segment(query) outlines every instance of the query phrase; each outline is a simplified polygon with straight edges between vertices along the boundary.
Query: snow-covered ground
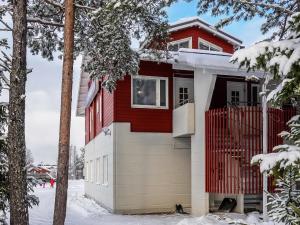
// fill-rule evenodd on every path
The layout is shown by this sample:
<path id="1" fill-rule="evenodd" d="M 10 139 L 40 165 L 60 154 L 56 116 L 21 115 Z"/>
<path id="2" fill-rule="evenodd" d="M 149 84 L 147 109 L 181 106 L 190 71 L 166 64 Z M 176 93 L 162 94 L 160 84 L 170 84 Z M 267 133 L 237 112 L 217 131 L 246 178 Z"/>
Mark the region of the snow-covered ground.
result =
<path id="1" fill-rule="evenodd" d="M 84 198 L 83 193 L 84 195 L 83 181 L 69 181 L 68 200 L 66 223 L 66 225 L 175 225 L 188 216 L 176 215 L 178 214 L 170 215 L 153 215 L 137 216 L 117 215 L 111 214 L 91 200 Z M 39 206 L 30 209 L 30 225 L 52 225 L 53 210 L 54 206 L 55 188 L 50 188 L 49 185 L 45 188 L 41 187 L 36 187 L 35 194 L 39 197 L 40 201 Z"/>
<path id="2" fill-rule="evenodd" d="M 236 224 L 263 225 L 273 225 L 273 223 L 260 223 L 258 219 L 259 215 L 257 214 L 252 214 L 248 216 L 237 214 L 209 215 L 202 217 L 194 218 L 190 216 L 177 214 L 167 215 L 140 215 L 142 216 L 134 215 L 133 216 L 127 215 L 115 215 L 108 212 L 93 201 L 84 197 L 84 192 L 83 181 L 69 181 L 68 201 L 66 225 L 228 225 L 230 218 L 234 220 L 240 220 L 241 223 Z M 35 194 L 39 197 L 40 202 L 39 206 L 30 209 L 30 225 L 52 225 L 52 220 L 54 204 L 55 188 L 50 188 L 48 184 L 45 188 L 41 187 L 36 187 Z"/>

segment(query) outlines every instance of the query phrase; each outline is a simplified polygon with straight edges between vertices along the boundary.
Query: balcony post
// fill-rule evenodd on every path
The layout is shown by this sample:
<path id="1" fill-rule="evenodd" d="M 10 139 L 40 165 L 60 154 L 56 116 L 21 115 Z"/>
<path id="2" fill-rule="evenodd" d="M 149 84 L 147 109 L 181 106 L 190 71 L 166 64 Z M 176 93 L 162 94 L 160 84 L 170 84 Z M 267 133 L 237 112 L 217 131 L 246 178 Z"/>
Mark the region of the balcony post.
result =
<path id="1" fill-rule="evenodd" d="M 205 166 L 207 162 L 205 162 L 206 157 L 205 156 L 205 113 L 209 108 L 214 88 L 215 87 L 216 75 L 211 74 L 203 69 L 196 69 L 194 76 L 194 89 L 195 111 L 195 134 L 191 136 L 191 194 L 192 214 L 198 216 L 206 215 L 209 211 L 209 195 L 205 189 L 206 176 L 205 171 Z"/>

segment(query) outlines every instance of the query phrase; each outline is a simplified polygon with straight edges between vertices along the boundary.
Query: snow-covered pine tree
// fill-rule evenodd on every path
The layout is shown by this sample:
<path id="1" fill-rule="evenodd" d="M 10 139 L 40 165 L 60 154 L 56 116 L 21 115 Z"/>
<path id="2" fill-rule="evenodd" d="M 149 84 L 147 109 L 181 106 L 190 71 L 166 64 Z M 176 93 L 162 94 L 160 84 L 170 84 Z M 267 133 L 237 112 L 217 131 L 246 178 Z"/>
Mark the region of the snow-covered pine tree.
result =
<path id="1" fill-rule="evenodd" d="M 198 2 L 198 10 L 199 14 L 202 14 L 210 12 L 212 16 L 220 16 L 225 18 L 221 19 L 217 25 L 219 27 L 225 26 L 235 21 L 241 21 L 239 20 L 248 21 L 253 19 L 256 17 L 260 17 L 265 19 L 265 20 L 261 27 L 262 34 L 268 34 L 269 32 L 273 32 L 269 39 L 277 38 L 281 39 L 285 38 L 289 31 L 288 25 L 288 21 L 291 15 L 295 13 L 300 11 L 300 2 L 297 0 L 229 0 L 202 0 Z"/>
<path id="2" fill-rule="evenodd" d="M 278 105 L 286 101 L 290 101 L 294 97 L 298 97 L 300 89 L 300 4 L 299 0 L 264 0 L 260 1 L 256 0 L 234 0 L 230 1 L 222 0 L 204 0 L 199 2 L 199 12 L 204 13 L 211 10 L 213 16 L 218 16 L 225 15 L 225 18 L 219 22 L 218 26 L 224 26 L 234 21 L 245 20 L 250 20 L 257 16 L 266 18 L 261 28 L 263 34 L 272 33 L 267 40 L 257 43 L 250 47 L 236 51 L 232 57 L 232 62 L 237 63 L 242 67 L 246 67 L 250 71 L 255 71 L 260 70 L 266 72 L 266 82 L 276 79 L 279 85 L 268 93 L 261 94 L 268 94 L 267 100 Z M 251 162 L 260 164 L 261 172 L 266 171 L 277 178 L 277 186 L 279 193 L 273 194 L 269 194 L 270 204 L 270 215 L 274 220 L 283 222 L 286 224 L 300 224 L 300 208 L 299 193 L 295 188 L 295 183 L 299 176 L 300 151 L 299 143 L 300 126 L 299 115 L 289 122 L 290 132 L 282 132 L 281 135 L 285 140 L 286 144 L 275 147 L 273 153 L 255 156 Z"/>
<path id="3" fill-rule="evenodd" d="M 0 223 L 2 224 L 6 224 L 6 214 L 8 207 L 8 200 L 9 196 L 8 189 L 8 171 L 7 150 L 5 133 L 6 131 L 7 113 L 7 108 L 6 104 L 2 103 L 0 105 Z"/>
<path id="4" fill-rule="evenodd" d="M 274 221 L 281 222 L 288 225 L 295 225 L 300 223 L 300 190 L 296 188 L 296 182 L 300 182 L 300 129 L 299 131 L 300 123 L 300 116 L 298 115 L 292 118 L 287 124 L 291 130 L 281 132 L 280 136 L 284 139 L 286 144 L 280 145 L 274 148 L 272 153 L 266 154 L 255 155 L 252 160 L 252 164 L 260 164 L 261 173 L 266 172 L 270 175 L 274 176 L 277 182 L 276 187 L 277 193 L 268 193 L 269 201 L 269 215 Z"/>

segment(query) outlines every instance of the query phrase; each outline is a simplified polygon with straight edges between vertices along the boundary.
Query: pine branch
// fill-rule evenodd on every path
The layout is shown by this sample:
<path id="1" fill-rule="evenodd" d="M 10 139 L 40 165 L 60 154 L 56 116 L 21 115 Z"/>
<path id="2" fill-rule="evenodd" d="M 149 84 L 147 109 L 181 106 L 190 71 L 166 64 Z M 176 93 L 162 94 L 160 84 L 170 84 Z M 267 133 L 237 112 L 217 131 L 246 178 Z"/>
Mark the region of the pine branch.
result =
<path id="1" fill-rule="evenodd" d="M 96 8 L 88 6 L 76 4 L 75 3 L 75 7 L 81 9 L 85 9 L 93 11 L 97 9 Z"/>
<path id="2" fill-rule="evenodd" d="M 289 15 L 293 15 L 294 13 L 294 12 L 288 9 L 277 4 L 270 4 L 262 2 L 254 2 L 250 0 L 233 0 L 233 1 L 238 3 L 251 5 L 260 7 L 268 9 L 274 9 L 284 12 L 282 13 L 287 13 Z"/>
<path id="3" fill-rule="evenodd" d="M 1 19 L 0 22 L 2 24 L 6 27 L 6 30 L 11 31 L 13 30 L 8 24 Z"/>
<path id="4" fill-rule="evenodd" d="M 47 3 L 53 6 L 62 9 L 60 10 L 64 10 L 64 5 L 57 2 L 53 0 L 43 0 Z M 76 8 L 91 10 L 96 10 L 96 8 L 84 5 L 76 4 L 75 5 Z"/>
<path id="5" fill-rule="evenodd" d="M 27 17 L 27 21 L 33 23 L 37 23 L 45 25 L 53 26 L 58 27 L 64 27 L 64 24 L 62 23 L 55 22 L 47 20 L 44 20 L 40 18 L 33 18 L 29 17 L 28 19 Z"/>
<path id="6" fill-rule="evenodd" d="M 62 9 L 60 10 L 64 10 L 64 5 L 57 2 L 53 0 L 45 0 L 43 1 L 53 6 Z"/>

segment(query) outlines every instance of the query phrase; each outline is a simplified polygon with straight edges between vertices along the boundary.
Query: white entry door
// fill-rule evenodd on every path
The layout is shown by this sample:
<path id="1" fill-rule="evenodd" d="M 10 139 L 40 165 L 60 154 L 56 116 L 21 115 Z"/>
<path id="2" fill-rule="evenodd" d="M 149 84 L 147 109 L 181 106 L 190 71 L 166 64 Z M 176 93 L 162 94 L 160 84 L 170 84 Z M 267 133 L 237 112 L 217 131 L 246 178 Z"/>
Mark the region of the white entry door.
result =
<path id="1" fill-rule="evenodd" d="M 175 104 L 175 108 L 179 107 L 189 102 L 193 102 L 194 100 L 194 79 L 192 78 L 180 78 L 176 77 L 175 79 L 174 77 L 174 91 L 175 99 L 174 97 Z"/>
<path id="2" fill-rule="evenodd" d="M 247 100 L 246 87 L 246 83 L 244 82 L 227 82 L 227 105 L 230 106 L 243 106 L 247 105 Z"/>

